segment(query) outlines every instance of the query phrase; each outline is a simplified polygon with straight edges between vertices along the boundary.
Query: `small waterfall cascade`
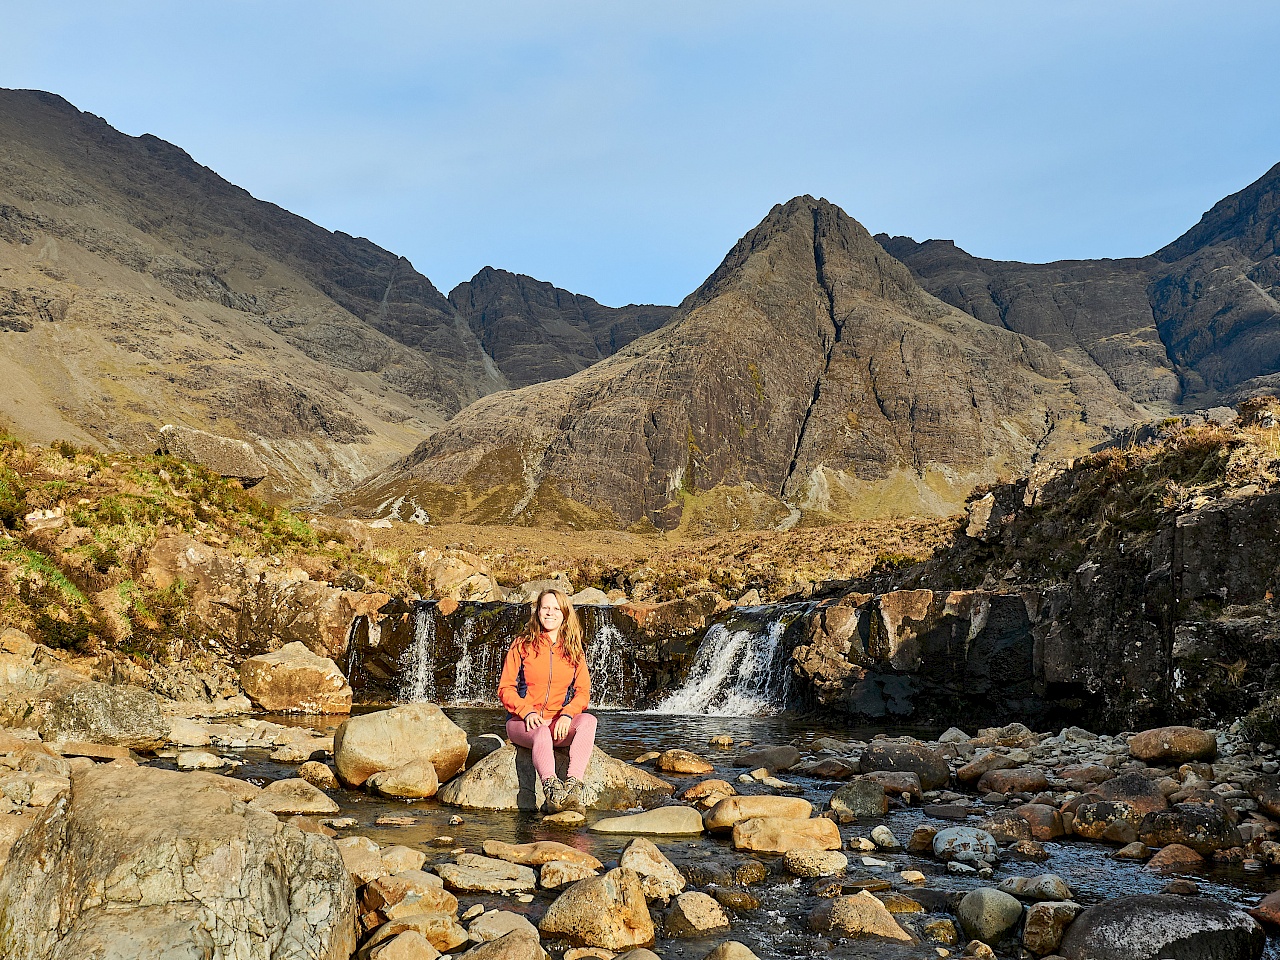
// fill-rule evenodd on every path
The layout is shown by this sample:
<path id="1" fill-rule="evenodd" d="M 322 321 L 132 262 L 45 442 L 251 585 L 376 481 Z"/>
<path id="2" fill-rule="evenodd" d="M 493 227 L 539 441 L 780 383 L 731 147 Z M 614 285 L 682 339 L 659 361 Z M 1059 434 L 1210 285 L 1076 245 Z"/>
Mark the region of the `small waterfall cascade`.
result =
<path id="1" fill-rule="evenodd" d="M 790 672 L 787 668 L 788 652 L 782 640 L 789 619 L 782 616 L 763 625 L 715 624 L 706 632 L 683 685 L 665 698 L 652 713 L 712 716 L 756 716 L 776 713 L 786 708 L 790 694 Z"/>
<path id="2" fill-rule="evenodd" d="M 619 708 L 633 705 L 637 698 L 637 692 L 642 689 L 644 681 L 622 634 L 610 618 L 603 613 L 592 610 L 583 614 L 587 664 L 591 675 L 592 687 L 591 703 L 593 707 Z"/>
<path id="3" fill-rule="evenodd" d="M 400 659 L 400 699 L 406 702 L 436 701 L 437 692 L 435 678 L 436 656 L 436 607 L 423 604 L 416 606 L 413 612 L 413 642 L 405 650 Z"/>

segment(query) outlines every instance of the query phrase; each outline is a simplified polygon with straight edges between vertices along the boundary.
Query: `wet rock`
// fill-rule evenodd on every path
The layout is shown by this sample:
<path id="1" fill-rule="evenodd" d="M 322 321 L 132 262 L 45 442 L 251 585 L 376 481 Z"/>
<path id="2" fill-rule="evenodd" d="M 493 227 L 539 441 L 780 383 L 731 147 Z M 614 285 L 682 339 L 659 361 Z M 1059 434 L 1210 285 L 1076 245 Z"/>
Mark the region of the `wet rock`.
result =
<path id="1" fill-rule="evenodd" d="M 541 888 L 551 890 L 560 890 L 580 880 L 596 875 L 597 871 L 583 863 L 568 861 L 553 860 L 541 865 L 538 874 L 538 883 Z"/>
<path id="2" fill-rule="evenodd" d="M 618 867 L 600 877 L 588 878 L 572 885 L 553 902 L 538 925 L 543 934 L 562 937 L 576 944 L 599 946 L 615 951 L 654 943 L 656 930 L 648 909 L 640 878 L 634 871 Z"/>
<path id="3" fill-rule="evenodd" d="M 700 782 L 684 790 L 678 797 L 683 800 L 705 810 L 713 806 L 721 800 L 727 797 L 736 795 L 736 791 L 733 786 L 726 781 L 719 779 L 708 779 Z"/>
<path id="4" fill-rule="evenodd" d="M 993 792 L 1005 794 L 1034 794 L 1048 788 L 1048 781 L 1043 771 L 1034 767 L 1020 767 L 1015 769 L 993 770 L 983 775 L 977 783 L 978 792 Z"/>
<path id="5" fill-rule="evenodd" d="M 594 870 L 602 867 L 602 863 L 594 856 L 573 846 L 556 841 L 540 841 L 518 844 L 511 844 L 491 839 L 483 842 L 482 849 L 485 856 L 527 866 L 538 866 L 554 861 L 569 861 L 582 864 Z"/>
<path id="6" fill-rule="evenodd" d="M 1090 796 L 1100 800 L 1125 802 L 1136 811 L 1144 816 L 1149 813 L 1166 809 L 1168 802 L 1165 795 L 1156 782 L 1138 772 L 1122 773 L 1090 790 Z"/>
<path id="7" fill-rule="evenodd" d="M 813 808 L 810 802 L 801 798 L 769 796 L 733 796 L 720 801 L 703 815 L 704 827 L 711 832 L 725 832 L 732 829 L 735 824 L 743 820 L 762 817 L 792 819 L 806 821 L 812 816 Z"/>
<path id="8" fill-rule="evenodd" d="M 249 658 L 242 662 L 239 670 L 241 686 L 245 694 L 262 709 L 273 712 L 292 712 L 316 714 L 343 714 L 351 712 L 352 689 L 335 663 L 330 659 L 318 656 L 300 642 L 294 641 L 271 653 Z"/>
<path id="9" fill-rule="evenodd" d="M 1034 877 L 1011 877 L 1000 883 L 998 889 L 1021 900 L 1038 901 L 1067 901 L 1072 899 L 1073 894 L 1067 883 L 1055 874 L 1042 874 Z"/>
<path id="10" fill-rule="evenodd" d="M 1161 893 L 1172 895 L 1193 897 L 1199 895 L 1199 889 L 1196 883 L 1187 878 L 1177 878 L 1170 881 L 1162 888 Z"/>
<path id="11" fill-rule="evenodd" d="M 1259 777 L 1249 782 L 1248 791 L 1250 795 L 1269 816 L 1280 819 L 1280 782 L 1274 777 Z"/>
<path id="12" fill-rule="evenodd" d="M 531 868 L 501 860 L 465 853 L 458 855 L 456 863 L 438 864 L 434 869 L 449 890 L 460 892 L 508 893 L 533 891 L 536 887 L 536 878 Z"/>
<path id="13" fill-rule="evenodd" d="M 1217 740 L 1213 732 L 1187 726 L 1168 726 L 1140 732 L 1131 737 L 1128 744 L 1131 757 L 1150 763 L 1180 763 L 1191 761 L 1213 760 L 1217 753 Z"/>
<path id="14" fill-rule="evenodd" d="M 1174 805 L 1171 809 L 1148 813 L 1139 826 L 1139 838 L 1148 845 L 1161 847 L 1175 843 L 1186 845 L 1203 856 L 1210 856 L 1215 851 L 1240 846 L 1242 842 L 1238 830 L 1230 823 L 1222 807 L 1188 803 Z"/>
<path id="15" fill-rule="evenodd" d="M 771 773 L 784 772 L 790 769 L 800 761 L 802 755 L 798 749 L 792 746 L 761 745 L 735 756 L 733 766 L 751 769 L 763 767 Z"/>
<path id="16" fill-rule="evenodd" d="M 956 945 L 959 940 L 959 933 L 956 928 L 954 922 L 948 919 L 939 919 L 927 922 L 922 929 L 925 939 L 931 942 L 949 945 Z"/>
<path id="17" fill-rule="evenodd" d="M 759 899 L 748 890 L 738 887 L 716 887 L 711 890 L 711 895 L 724 907 L 737 913 L 749 912 L 760 908 L 761 904 Z"/>
<path id="18" fill-rule="evenodd" d="M 964 958 L 973 958 L 973 960 L 997 960 L 994 950 L 988 945 L 980 940 L 975 939 L 970 941 L 966 946 L 962 955 Z"/>
<path id="19" fill-rule="evenodd" d="M 958 804 L 925 804 L 922 812 L 928 817 L 953 821 L 965 821 L 974 811 L 968 807 Z"/>
<path id="20" fill-rule="evenodd" d="M 927 824 L 922 824 L 914 829 L 911 837 L 908 842 L 908 850 L 912 852 L 931 852 L 933 848 L 933 842 L 940 828 Z"/>
<path id="21" fill-rule="evenodd" d="M 340 786 L 337 778 L 331 767 L 321 761 L 308 761 L 298 768 L 298 777 L 321 789 L 336 789 Z"/>
<path id="22" fill-rule="evenodd" d="M 703 775 L 714 771 L 713 765 L 698 755 L 686 750 L 678 749 L 672 749 L 664 752 L 657 758 L 656 765 L 657 769 L 676 775 Z"/>
<path id="23" fill-rule="evenodd" d="M 810 914 L 809 920 L 810 928 L 819 933 L 832 934 L 853 939 L 876 937 L 899 942 L 910 942 L 912 938 L 896 921 L 885 906 L 871 893 L 860 891 L 857 895 L 837 897 L 821 905 Z"/>
<path id="24" fill-rule="evenodd" d="M 870 838 L 877 848 L 889 851 L 900 850 L 902 846 L 898 839 L 888 827 L 882 824 L 872 829 L 870 834 Z"/>
<path id="25" fill-rule="evenodd" d="M 1196 869 L 1204 865 L 1206 859 L 1189 847 L 1179 843 L 1171 843 L 1161 849 L 1151 856 L 1146 865 L 1146 869 L 1156 873 L 1173 872 Z M 1143 843 L 1144 850 L 1149 849 Z"/>
<path id="26" fill-rule="evenodd" d="M 1074 790 L 1087 790 L 1094 785 L 1102 783 L 1115 776 L 1115 772 L 1112 768 L 1096 763 L 1087 764 L 1070 764 L 1059 771 L 1059 778 L 1067 782 Z"/>
<path id="27" fill-rule="evenodd" d="M 910 801 L 919 803 L 922 799 L 922 791 L 919 778 L 915 773 L 901 772 L 874 771 L 862 775 L 863 780 L 879 784 L 885 794 L 897 798 L 906 798 Z"/>
<path id="28" fill-rule="evenodd" d="M 298 778 L 293 778 L 271 782 L 250 802 L 249 806 L 280 815 L 317 815 L 337 813 L 340 809 L 337 803 L 310 783 Z"/>
<path id="29" fill-rule="evenodd" d="M 1150 855 L 1150 849 L 1144 844 L 1139 841 L 1135 841 L 1117 850 L 1112 856 L 1117 859 L 1140 861 L 1145 861 Z"/>
<path id="30" fill-rule="evenodd" d="M 919 778 L 921 789 L 926 790 L 942 789 L 950 782 L 951 773 L 946 758 L 939 752 L 918 743 L 896 743 L 888 741 L 872 741 L 859 761 L 864 772 L 913 773 Z"/>
<path id="31" fill-rule="evenodd" d="M 998 842 L 1007 843 L 1030 839 L 1032 834 L 1030 825 L 1026 819 L 1014 811 L 1008 810 L 1002 810 L 994 813 L 980 824 L 980 828 L 991 834 Z"/>
<path id="32" fill-rule="evenodd" d="M 530 751 L 506 745 L 483 759 L 459 777 L 445 784 L 436 797 L 447 805 L 479 809 L 537 811 L 544 800 L 542 786 L 533 768 Z M 595 747 L 584 775 L 584 798 L 588 808 L 599 810 L 624 810 L 658 802 L 674 793 L 671 785 L 634 765 L 617 760 Z M 557 771 L 567 776 L 567 751 L 556 751 Z"/>
<path id="33" fill-rule="evenodd" d="M 920 913 L 924 912 L 924 907 L 916 900 L 908 896 L 889 891 L 876 895 L 890 912 L 895 915 Z"/>
<path id="34" fill-rule="evenodd" d="M 933 855 L 945 861 L 957 861 L 971 864 L 979 861 L 992 862 L 998 857 L 999 847 L 994 837 L 988 832 L 970 827 L 959 826 L 944 829 L 937 832 L 932 841 Z"/>
<path id="35" fill-rule="evenodd" d="M 1065 831 L 1061 815 L 1057 809 L 1046 804 L 1032 803 L 1019 806 L 1013 811 L 1028 823 L 1032 838 L 1041 841 L 1048 841 L 1056 839 L 1064 835 Z"/>
<path id="36" fill-rule="evenodd" d="M 431 761 L 426 759 L 418 759 L 391 770 L 374 773 L 366 782 L 366 787 L 383 796 L 402 799 L 422 799 L 434 796 L 438 792 L 439 784 L 435 768 Z"/>
<path id="37" fill-rule="evenodd" d="M 1270 930 L 1280 929 L 1280 890 L 1267 895 L 1254 907 L 1246 911 Z"/>
<path id="38" fill-rule="evenodd" d="M 848 867 L 848 856 L 838 851 L 790 850 L 783 857 L 783 867 L 794 876 L 809 878 L 825 877 L 843 873 Z"/>
<path id="39" fill-rule="evenodd" d="M 1142 821 L 1142 816 L 1128 804 L 1120 801 L 1100 801 L 1092 803 L 1083 803 L 1075 809 L 1071 832 L 1087 839 L 1103 841 L 1122 845 L 1130 843 L 1138 838 L 1138 828 Z"/>
<path id="40" fill-rule="evenodd" d="M 972 786 L 980 781 L 983 776 L 991 771 L 1012 769 L 1019 766 L 1005 754 L 988 751 L 977 756 L 971 761 L 958 768 L 956 772 L 956 777 L 959 782 L 967 786 Z"/>
<path id="41" fill-rule="evenodd" d="M 680 872 L 652 841 L 640 837 L 631 841 L 624 849 L 619 861 L 620 868 L 633 870 L 639 877 L 646 899 L 667 902 L 685 889 L 686 881 Z"/>
<path id="42" fill-rule="evenodd" d="M 1027 910 L 1023 933 L 1023 947 L 1036 955 L 1052 954 L 1060 945 L 1064 932 L 1068 926 L 1082 910 L 1081 906 L 1073 902 L 1058 902 L 1046 901 L 1032 904 Z"/>
<path id="43" fill-rule="evenodd" d="M 993 888 L 979 888 L 968 893 L 962 898 L 957 908 L 957 917 L 965 934 L 970 937 L 988 943 L 997 943 L 1013 930 L 1022 918 L 1023 907 L 1019 900 L 1009 894 Z"/>
<path id="44" fill-rule="evenodd" d="M 206 956 L 218 945 L 228 955 L 266 955 L 270 935 L 292 944 L 299 954 L 329 960 L 346 959 L 355 950 L 355 898 L 351 879 L 332 840 L 281 823 L 275 816 L 240 803 L 212 784 L 215 776 L 106 764 L 75 774 L 69 790 L 45 810 L 16 845 L 0 877 L 0 956 L 17 960 L 55 957 L 130 957 L 155 954 L 161 947 L 171 956 Z"/>
<path id="45" fill-rule="evenodd" d="M 469 746 L 465 732 L 451 721 L 436 704 L 415 703 L 378 712 L 352 717 L 339 726 L 334 738 L 334 761 L 339 778 L 348 786 L 362 786 L 373 774 L 397 769 L 415 760 L 424 760 L 431 763 L 440 782 L 446 781 L 462 769 L 468 755 Z"/>
<path id="46" fill-rule="evenodd" d="M 729 930 L 729 919 L 722 906 L 712 896 L 699 892 L 688 892 L 677 895 L 665 918 L 664 929 L 668 937 L 696 937 Z"/>
<path id="47" fill-rule="evenodd" d="M 1256 960 L 1264 949 L 1265 935 L 1258 923 L 1244 912 L 1217 901 L 1162 895 L 1136 895 L 1105 902 L 1085 909 L 1067 929 L 1058 952 L 1067 960 L 1197 960 Z"/>
<path id="48" fill-rule="evenodd" d="M 47 704 L 40 730 L 41 739 L 47 742 L 68 741 L 88 741 L 124 747 L 141 751 L 152 751 L 165 744 L 171 731 L 171 723 L 161 715 L 160 700 L 152 693 L 137 686 L 115 685 L 86 681 L 71 685 L 59 693 Z"/>
<path id="49" fill-rule="evenodd" d="M 737 822 L 733 827 L 732 842 L 735 849 L 780 854 L 795 850 L 839 850 L 843 844 L 836 823 L 824 818 L 815 818 L 803 820 L 775 817 L 758 817 Z"/>
<path id="50" fill-rule="evenodd" d="M 818 779 L 833 780 L 845 780 L 856 775 L 860 772 L 860 765 L 852 761 L 836 757 L 830 757 L 820 760 L 801 763 L 791 768 L 792 774 L 800 774 Z"/>
<path id="51" fill-rule="evenodd" d="M 215 770 L 231 765 L 229 760 L 211 752 L 199 750 L 186 750 L 179 753 L 175 760 L 178 770 Z"/>
<path id="52" fill-rule="evenodd" d="M 658 807 L 641 813 L 602 819 L 590 825 L 591 832 L 611 834 L 686 835 L 702 834 L 704 828 L 702 815 L 691 807 L 673 805 Z"/>

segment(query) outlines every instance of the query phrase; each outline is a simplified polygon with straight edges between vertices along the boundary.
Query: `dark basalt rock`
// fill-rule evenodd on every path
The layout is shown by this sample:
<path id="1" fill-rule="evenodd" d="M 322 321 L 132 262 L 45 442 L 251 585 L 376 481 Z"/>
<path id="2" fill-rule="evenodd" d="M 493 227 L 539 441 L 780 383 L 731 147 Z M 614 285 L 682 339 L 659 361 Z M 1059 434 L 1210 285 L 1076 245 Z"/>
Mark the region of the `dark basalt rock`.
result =
<path id="1" fill-rule="evenodd" d="M 1265 935 L 1260 925 L 1244 912 L 1217 901 L 1166 895 L 1141 895 L 1116 899 L 1085 909 L 1068 928 L 1058 952 L 1067 960 L 1257 960 L 1265 947 Z"/>

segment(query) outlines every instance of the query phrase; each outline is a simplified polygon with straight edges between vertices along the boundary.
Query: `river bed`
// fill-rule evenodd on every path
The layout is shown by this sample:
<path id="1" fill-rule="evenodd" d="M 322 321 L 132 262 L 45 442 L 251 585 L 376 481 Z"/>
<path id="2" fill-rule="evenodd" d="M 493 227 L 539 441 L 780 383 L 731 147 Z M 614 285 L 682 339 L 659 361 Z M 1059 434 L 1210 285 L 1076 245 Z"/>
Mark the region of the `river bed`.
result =
<path id="1" fill-rule="evenodd" d="M 449 860 L 462 848 L 476 853 L 487 838 L 516 843 L 556 839 L 592 853 L 607 865 L 616 860 L 630 837 L 592 834 L 585 827 L 569 830 L 544 825 L 538 815 L 520 812 L 461 810 L 430 800 L 408 802 L 387 800 L 356 791 L 340 790 L 332 792 L 343 813 L 358 822 L 340 835 L 364 834 L 383 844 L 403 844 L 427 853 L 427 866 Z M 719 750 L 708 743 L 718 733 L 759 744 L 793 743 L 803 751 L 818 736 L 866 740 L 881 732 L 929 737 L 938 731 L 836 727 L 793 716 L 712 717 L 601 710 L 597 745 L 615 757 L 629 761 L 645 752 L 679 747 L 697 752 L 716 766 L 706 777 L 667 777 L 678 789 L 710 776 L 727 780 L 743 793 L 767 793 L 769 788 L 736 782 L 744 770 L 731 765 L 737 749 Z M 762 905 L 732 916 L 732 932 L 698 940 L 659 940 L 654 950 L 664 958 L 701 958 L 718 942 L 734 938 L 747 944 L 761 957 L 936 958 L 935 944 L 899 945 L 830 941 L 808 930 L 807 915 L 823 901 L 810 892 L 813 881 L 796 879 L 781 870 L 778 858 L 760 857 L 770 868 L 768 879 L 749 888 Z M 1140 863 L 1112 860 L 1113 847 L 1077 840 L 1044 843 L 1050 859 L 1039 863 L 1001 859 L 992 880 L 948 874 L 944 865 L 931 857 L 902 852 L 870 854 L 888 866 L 862 865 L 860 854 L 848 850 L 851 878 L 890 880 L 906 894 L 922 888 L 903 884 L 897 874 L 912 868 L 927 875 L 926 888 L 949 892 L 993 885 L 1010 876 L 1055 873 L 1067 881 L 1083 905 L 1135 893 L 1159 893 L 1172 877 L 1147 872 Z M 1247 908 L 1280 885 L 1280 876 L 1218 866 L 1186 874 L 1199 885 L 1200 894 Z M 682 872 L 695 865 L 733 866 L 749 856 L 733 850 L 728 840 L 706 836 L 694 839 L 652 838 Z M 245 762 L 234 775 L 260 783 L 296 775 L 296 766 L 271 762 L 265 750 L 222 751 Z M 536 923 L 556 894 L 539 891 L 528 904 L 497 895 L 459 895 L 460 911 L 477 904 L 525 913 Z M 503 711 L 486 707 L 446 707 L 444 711 L 470 735 L 502 732 Z M 922 821 L 950 827 L 954 822 L 927 819 L 919 807 L 894 807 L 883 821 L 904 845 Z M 819 810 L 839 783 L 783 773 L 778 776 L 801 787 L 804 795 Z M 844 839 L 868 835 L 876 821 L 840 827 Z M 316 718 L 268 716 L 273 722 L 317 726 Z M 994 809 L 975 802 L 968 824 L 975 825 Z M 1265 957 L 1280 960 L 1280 939 L 1270 938 Z M 385 817 L 412 817 L 412 824 L 377 824 Z M 588 823 L 613 813 L 588 812 Z M 660 919 L 661 904 L 653 904 L 655 922 Z"/>

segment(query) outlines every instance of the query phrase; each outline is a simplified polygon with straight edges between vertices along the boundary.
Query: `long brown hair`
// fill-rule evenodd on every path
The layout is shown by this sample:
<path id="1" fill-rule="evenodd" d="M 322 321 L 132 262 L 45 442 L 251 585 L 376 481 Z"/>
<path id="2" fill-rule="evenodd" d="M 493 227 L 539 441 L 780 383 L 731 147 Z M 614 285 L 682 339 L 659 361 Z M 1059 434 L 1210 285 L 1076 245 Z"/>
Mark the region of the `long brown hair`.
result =
<path id="1" fill-rule="evenodd" d="M 547 595 L 554 596 L 563 616 L 563 620 L 559 633 L 561 646 L 565 656 L 574 664 L 580 663 L 584 658 L 583 635 L 582 626 L 570 600 L 563 591 L 556 589 L 543 589 L 537 596 L 531 606 L 529 619 L 524 632 L 518 640 L 520 653 L 524 655 L 537 647 L 541 641 L 542 629 L 538 617 L 538 611 L 543 600 Z"/>

